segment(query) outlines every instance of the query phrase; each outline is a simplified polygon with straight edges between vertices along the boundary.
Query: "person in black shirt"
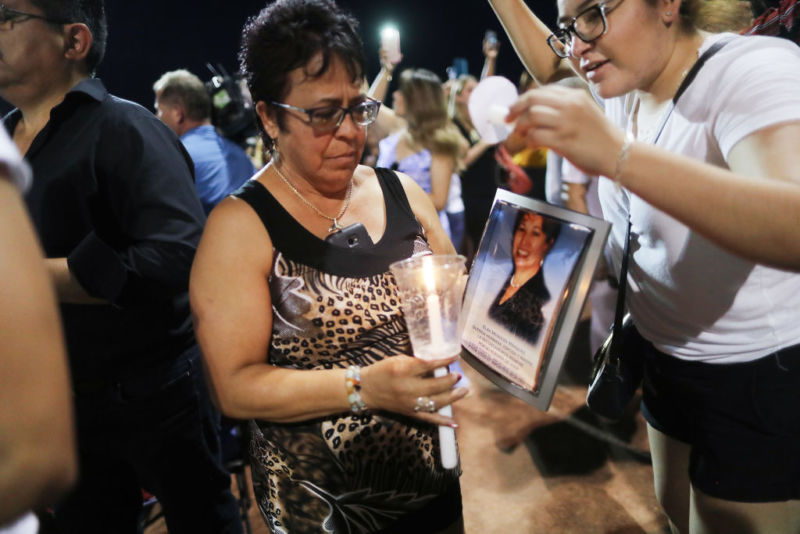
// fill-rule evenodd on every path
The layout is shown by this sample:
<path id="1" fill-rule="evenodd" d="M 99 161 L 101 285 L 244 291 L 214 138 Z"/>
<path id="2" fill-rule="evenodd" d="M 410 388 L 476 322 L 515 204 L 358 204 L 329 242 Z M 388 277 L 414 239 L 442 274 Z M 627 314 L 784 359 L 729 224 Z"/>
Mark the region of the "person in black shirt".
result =
<path id="1" fill-rule="evenodd" d="M 103 55 L 106 33 L 103 0 L 9 0 L 0 6 L 2 62 L 0 69 L 0 95 L 16 107 L 3 121 L 32 168 L 35 180 L 25 200 L 47 257 L 46 263 L 60 301 L 70 363 L 77 423 L 80 477 L 78 486 L 56 510 L 55 519 L 64 532 L 135 532 L 142 503 L 141 487 L 156 495 L 163 507 L 170 533 L 242 532 L 228 477 L 220 462 L 217 423 L 199 367 L 199 355 L 192 329 L 187 295 L 189 271 L 204 222 L 203 210 L 194 190 L 191 161 L 174 133 L 143 107 L 112 96 L 92 74 Z"/>

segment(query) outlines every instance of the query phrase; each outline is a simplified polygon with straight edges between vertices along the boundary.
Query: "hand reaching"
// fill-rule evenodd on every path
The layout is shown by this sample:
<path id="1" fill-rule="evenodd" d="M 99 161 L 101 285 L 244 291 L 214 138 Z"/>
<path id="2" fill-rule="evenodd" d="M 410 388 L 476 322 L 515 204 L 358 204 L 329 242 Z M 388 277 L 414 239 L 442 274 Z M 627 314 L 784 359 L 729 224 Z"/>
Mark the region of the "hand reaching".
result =
<path id="1" fill-rule="evenodd" d="M 380 361 L 361 369 L 361 397 L 369 409 L 385 410 L 415 418 L 438 425 L 455 426 L 454 420 L 434 412 L 414 411 L 419 397 L 429 397 L 437 410 L 466 396 L 470 390 L 463 387 L 452 389 L 460 377 L 454 373 L 450 373 L 445 376 L 436 378 L 431 376 L 435 369 L 451 364 L 457 360 L 457 356 L 432 361 L 401 355 Z"/>
<path id="2" fill-rule="evenodd" d="M 391 74 L 396 66 L 402 59 L 402 54 L 400 54 L 400 59 L 396 62 L 392 62 L 389 58 L 387 51 L 383 47 L 379 47 L 379 54 L 381 67 L 387 71 L 387 73 Z"/>
<path id="3" fill-rule="evenodd" d="M 500 44 L 496 37 L 493 40 L 487 37 L 483 39 L 482 47 L 483 53 L 486 58 L 491 59 L 496 59 L 498 55 L 499 51 Z"/>
<path id="4" fill-rule="evenodd" d="M 528 146 L 543 146 L 553 150 L 564 157 L 586 174 L 593 175 L 613 176 L 616 165 L 616 159 L 624 143 L 624 132 L 609 122 L 598 105 L 586 91 L 555 86 L 546 86 L 525 92 L 511 107 L 506 121 L 510 123 L 516 121 L 515 132 L 525 138 Z"/>

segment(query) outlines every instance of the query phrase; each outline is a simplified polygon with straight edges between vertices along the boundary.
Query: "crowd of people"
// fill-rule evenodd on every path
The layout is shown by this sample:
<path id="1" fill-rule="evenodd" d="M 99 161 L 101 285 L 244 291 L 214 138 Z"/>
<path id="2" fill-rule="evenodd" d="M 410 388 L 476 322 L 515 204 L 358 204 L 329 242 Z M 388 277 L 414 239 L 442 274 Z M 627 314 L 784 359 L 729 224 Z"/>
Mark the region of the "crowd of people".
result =
<path id="1" fill-rule="evenodd" d="M 748 532 L 786 534 L 800 532 L 800 420 L 794 408 L 800 400 L 800 253 L 800 150 L 800 56 L 796 4 L 789 0 L 724 19 L 701 9 L 699 0 L 564 0 L 554 32 L 521 0 L 488 0 L 529 73 L 506 120 L 516 126 L 508 141 L 489 144 L 478 135 L 467 105 L 479 79 L 466 73 L 444 81 L 425 68 L 404 67 L 387 104 L 395 64 L 382 53 L 380 71 L 370 86 L 357 20 L 330 0 L 271 1 L 243 27 L 239 63 L 261 139 L 254 155 L 215 128 L 208 86 L 184 68 L 166 73 L 154 82 L 155 112 L 110 94 L 94 73 L 103 59 L 108 32 L 103 0 L 9 0 L 0 6 L 0 96 L 13 106 L 0 137 L 0 533 L 37 533 L 37 514 L 59 533 L 137 532 L 144 490 L 160 501 L 170 533 L 240 533 L 243 529 L 222 456 L 221 414 L 246 426 L 256 502 L 271 532 L 464 532 L 459 470 L 441 467 L 437 425 L 456 427 L 456 420 L 437 411 L 468 395 L 459 373 L 433 374 L 458 356 L 432 362 L 414 358 L 390 263 L 421 254 L 475 254 L 498 186 L 611 220 L 608 272 L 613 276 L 630 239 L 627 306 L 646 345 L 642 411 L 647 421 L 656 495 L 675 533 Z M 514 271 L 492 304 L 492 314 L 522 326 L 526 338 L 538 339 L 547 292 L 540 267 L 558 234 L 546 218 L 521 213 L 512 236 Z M 482 78 L 495 74 L 498 40 L 486 35 Z M 710 47 L 715 51 L 692 76 L 686 75 Z"/>

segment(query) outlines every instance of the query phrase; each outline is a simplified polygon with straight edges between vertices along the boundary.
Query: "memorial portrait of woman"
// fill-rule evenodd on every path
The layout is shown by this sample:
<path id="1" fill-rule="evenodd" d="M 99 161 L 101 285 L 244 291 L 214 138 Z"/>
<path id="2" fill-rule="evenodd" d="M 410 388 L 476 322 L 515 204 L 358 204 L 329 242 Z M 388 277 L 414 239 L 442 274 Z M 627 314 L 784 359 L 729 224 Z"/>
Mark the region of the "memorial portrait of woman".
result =
<path id="1" fill-rule="evenodd" d="M 559 234 L 561 226 L 559 221 L 531 212 L 520 211 L 513 226 L 511 256 L 514 270 L 490 306 L 488 313 L 490 318 L 504 325 L 531 344 L 537 344 L 543 325 L 547 322 L 542 309 L 551 297 L 545 283 L 542 266 L 545 258 L 552 248 Z"/>

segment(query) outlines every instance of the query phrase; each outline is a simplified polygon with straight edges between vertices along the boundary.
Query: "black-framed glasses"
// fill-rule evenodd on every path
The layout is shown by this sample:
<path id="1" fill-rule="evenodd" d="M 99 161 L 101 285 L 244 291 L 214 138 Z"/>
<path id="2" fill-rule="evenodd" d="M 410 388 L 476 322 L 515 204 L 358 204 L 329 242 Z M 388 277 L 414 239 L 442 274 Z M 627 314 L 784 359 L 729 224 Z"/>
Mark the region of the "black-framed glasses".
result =
<path id="1" fill-rule="evenodd" d="M 346 108 L 338 106 L 328 106 L 306 109 L 282 103 L 271 101 L 271 104 L 286 109 L 301 112 L 308 117 L 307 123 L 318 133 L 326 133 L 337 130 L 344 120 L 345 115 L 349 114 L 354 122 L 360 126 L 367 126 L 376 120 L 382 102 L 371 98 L 366 99 Z"/>
<path id="2" fill-rule="evenodd" d="M 608 6 L 613 2 L 604 2 L 598 3 L 582 11 L 561 25 L 559 29 L 554 32 L 547 38 L 547 42 L 551 49 L 561 58 L 568 58 L 572 51 L 572 35 L 576 36 L 584 42 L 589 43 L 597 39 L 606 33 L 608 28 L 607 14 L 620 5 L 621 0 L 612 7 Z"/>
<path id="3" fill-rule="evenodd" d="M 14 24 L 18 22 L 23 22 L 30 19 L 37 19 L 56 24 L 68 24 L 71 22 L 63 19 L 25 12 L 6 7 L 4 4 L 0 4 L 0 29 L 13 29 Z"/>

